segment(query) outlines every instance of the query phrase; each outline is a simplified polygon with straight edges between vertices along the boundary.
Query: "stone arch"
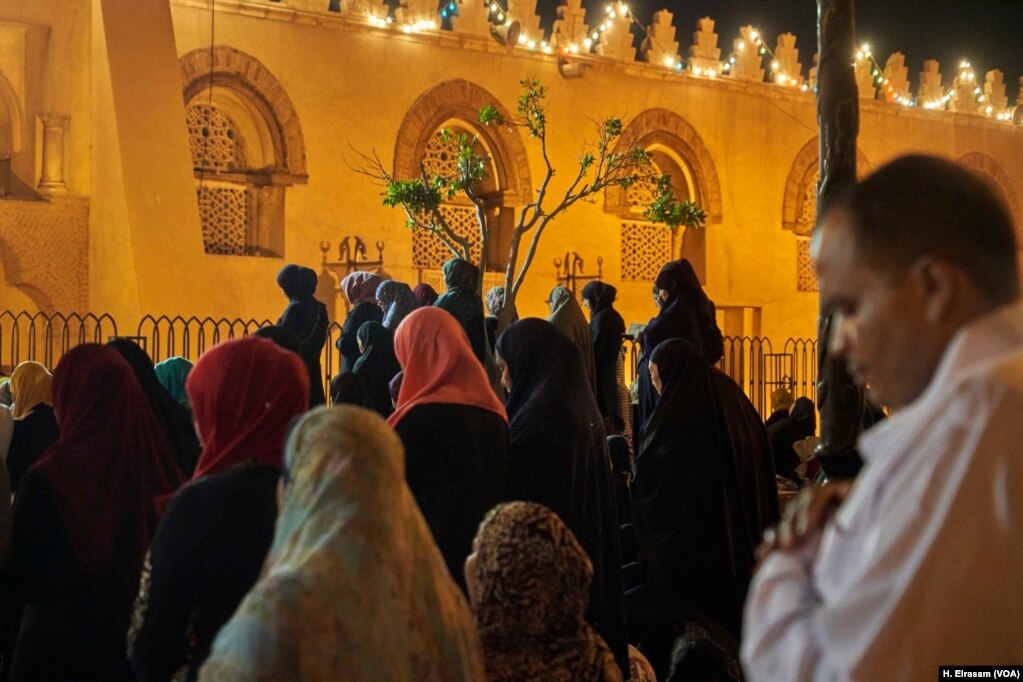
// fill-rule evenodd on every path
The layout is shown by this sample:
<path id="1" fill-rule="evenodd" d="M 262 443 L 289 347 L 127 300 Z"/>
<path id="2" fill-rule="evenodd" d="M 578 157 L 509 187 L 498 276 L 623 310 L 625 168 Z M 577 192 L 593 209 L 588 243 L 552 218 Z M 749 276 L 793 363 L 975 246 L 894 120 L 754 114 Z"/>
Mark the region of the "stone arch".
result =
<path id="1" fill-rule="evenodd" d="M 800 217 L 807 199 L 811 192 L 816 196 L 816 184 L 819 162 L 819 139 L 816 135 L 804 145 L 794 159 L 786 182 L 783 203 L 782 225 L 784 229 L 801 236 L 809 236 L 814 225 L 800 224 Z M 857 174 L 861 179 L 872 170 L 872 165 L 862 151 L 857 149 Z M 816 204 L 814 203 L 814 218 L 816 214 Z"/>
<path id="2" fill-rule="evenodd" d="M 707 213 L 707 224 L 720 224 L 722 217 L 721 190 L 714 162 L 704 142 L 694 127 L 680 115 L 665 109 L 648 109 L 637 116 L 626 126 L 616 146 L 617 151 L 638 146 L 646 149 L 656 145 L 670 150 L 682 160 L 691 174 L 695 192 L 693 199 Z M 605 211 L 620 214 L 628 210 L 625 193 L 620 187 L 615 186 L 605 189 Z"/>
<path id="3" fill-rule="evenodd" d="M 481 137 L 494 155 L 494 164 L 498 174 L 498 186 L 502 192 L 504 205 L 525 205 L 533 199 L 527 153 L 521 139 L 516 131 L 506 126 L 485 127 L 476 123 L 479 111 L 484 105 L 492 104 L 505 116 L 510 118 L 510 114 L 490 92 L 472 82 L 457 79 L 440 83 L 421 94 L 410 107 L 399 128 L 395 145 L 393 173 L 396 178 L 409 179 L 419 176 L 418 161 L 423 155 L 430 139 L 442 125 L 453 119 L 462 121 Z"/>
<path id="4" fill-rule="evenodd" d="M 1006 203 L 1015 224 L 1018 243 L 1023 249 L 1023 219 L 1021 219 L 1019 201 L 1011 179 L 1008 175 L 994 159 L 982 153 L 972 152 L 961 157 L 957 162 L 987 180 L 989 185 L 996 189 Z"/>
<path id="5" fill-rule="evenodd" d="M 257 59 L 233 47 L 217 46 L 212 49 L 202 48 L 191 51 L 179 59 L 183 82 L 183 94 L 186 107 L 200 93 L 212 87 L 221 87 L 240 94 L 264 119 L 269 129 L 277 156 L 274 171 L 288 175 L 291 182 L 304 182 L 307 178 L 305 144 L 297 112 L 283 87 L 273 74 Z"/>

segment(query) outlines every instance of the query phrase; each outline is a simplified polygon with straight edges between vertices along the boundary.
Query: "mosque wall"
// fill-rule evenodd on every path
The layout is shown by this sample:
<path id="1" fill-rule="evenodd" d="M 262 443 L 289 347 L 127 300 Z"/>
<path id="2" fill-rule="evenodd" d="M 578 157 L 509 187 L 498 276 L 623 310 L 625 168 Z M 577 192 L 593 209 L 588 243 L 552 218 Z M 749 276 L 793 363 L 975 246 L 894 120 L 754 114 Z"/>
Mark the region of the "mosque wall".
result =
<path id="1" fill-rule="evenodd" d="M 817 296 L 807 257 L 816 163 L 816 113 L 812 90 L 697 74 L 639 61 L 608 42 L 605 56 L 568 54 L 567 63 L 544 51 L 504 47 L 486 33 L 485 19 L 464 15 L 455 21 L 459 32 L 403 31 L 358 15 L 328 12 L 317 3 L 217 0 L 213 40 L 209 0 L 172 0 L 171 13 L 178 72 L 174 107 L 168 106 L 166 58 L 148 67 L 161 91 L 160 141 L 135 137 L 123 123 L 134 107 L 117 99 L 116 52 L 134 48 L 142 65 L 148 48 L 126 35 L 97 41 L 101 10 L 118 2 L 94 0 L 64 28 L 61 11 L 18 19 L 21 4 L 0 0 L 0 23 L 10 18 L 51 26 L 50 60 L 57 54 L 91 67 L 67 70 L 57 79 L 72 122 L 67 133 L 69 192 L 89 198 L 88 308 L 129 317 L 148 312 L 183 312 L 274 319 L 285 303 L 273 277 L 287 261 L 318 267 L 325 258 L 335 260 L 340 238 L 358 235 L 376 256 L 375 242 L 384 242 L 384 269 L 396 279 L 435 281 L 437 252 L 406 230 L 402 212 L 381 206 L 380 188 L 351 168 L 360 164 L 358 152 L 378 154 L 388 169 L 416 168 L 424 153 L 441 165 L 444 150 L 429 142 L 429 131 L 444 124 L 473 130 L 472 114 L 487 98 L 513 112 L 522 78 L 536 78 L 549 88 L 549 155 L 558 171 L 549 194 L 563 192 L 597 117 L 620 116 L 630 137 L 645 144 L 711 216 L 705 228 L 685 234 L 685 254 L 701 265 L 707 291 L 719 306 L 725 334 L 760 334 L 775 338 L 815 335 Z M 554 261 L 576 251 L 593 275 L 601 258 L 603 279 L 619 286 L 619 307 L 628 322 L 645 322 L 653 313 L 649 272 L 682 251 L 680 236 L 647 226 L 625 198 L 610 193 L 576 205 L 549 227 L 518 302 L 521 315 L 545 314 L 544 302 L 558 275 Z M 1020 219 L 1019 192 L 1023 190 L 1023 132 L 1017 125 L 973 113 L 931 110 L 865 98 L 861 100 L 860 172 L 907 152 L 927 152 L 961 160 L 1000 188 Z M 545 168 L 536 143 L 520 132 L 480 130 L 495 163 L 490 191 L 505 226 L 542 181 Z M 174 187 L 152 200 L 152 187 L 130 180 L 148 172 L 149 183 L 172 177 Z M 324 271 L 321 295 L 329 292 L 331 275 Z M 706 49 L 708 26 L 702 25 L 698 39 Z M 148 73 L 141 67 L 130 77 L 143 82 Z M 336 298 L 333 312 L 342 317 L 345 307 Z M 169 214 L 168 202 L 189 205 Z M 464 206 L 452 205 L 452 215 L 464 215 Z M 147 216 L 163 228 L 147 228 Z M 59 51 L 52 37 L 64 34 Z M 66 3 L 29 3 L 50 8 Z"/>

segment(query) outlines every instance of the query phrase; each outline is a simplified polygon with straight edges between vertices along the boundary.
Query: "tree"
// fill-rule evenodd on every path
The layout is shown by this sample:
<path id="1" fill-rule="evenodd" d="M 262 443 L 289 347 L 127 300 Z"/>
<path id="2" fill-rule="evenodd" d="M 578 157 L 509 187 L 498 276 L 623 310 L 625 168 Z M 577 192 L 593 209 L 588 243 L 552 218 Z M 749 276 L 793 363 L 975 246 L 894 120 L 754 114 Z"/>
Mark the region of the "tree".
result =
<path id="1" fill-rule="evenodd" d="M 644 212 L 645 219 L 675 229 L 700 228 L 706 220 L 705 213 L 692 201 L 677 200 L 669 176 L 656 174 L 649 152 L 635 145 L 619 152 L 616 148 L 624 127 L 620 118 L 610 117 L 596 124 L 596 140 L 585 145 L 574 176 L 564 192 L 552 196 L 551 182 L 556 174 L 548 153 L 548 129 L 546 109 L 546 88 L 533 78 L 521 81 L 522 92 L 517 103 L 517 117 L 505 117 L 493 103 L 480 108 L 477 121 L 484 126 L 507 126 L 524 130 L 538 143 L 546 171 L 534 199 L 521 210 L 511 236 L 508 264 L 505 275 L 505 302 L 499 317 L 499 330 L 507 326 L 518 293 L 532 264 L 540 241 L 548 226 L 578 201 L 594 201 L 596 194 L 612 186 L 624 188 L 639 180 L 656 180 L 655 196 Z M 384 206 L 399 207 L 405 212 L 407 228 L 426 230 L 436 234 L 455 256 L 472 262 L 469 239 L 452 229 L 440 209 L 442 202 L 462 194 L 473 204 L 480 232 L 479 291 L 482 295 L 482 273 L 486 271 L 488 246 L 493 235 L 492 226 L 478 188 L 487 172 L 487 158 L 479 152 L 478 136 L 456 135 L 456 177 L 428 176 L 424 166 L 420 164 L 420 178 L 398 179 L 388 172 L 375 152 L 370 156 L 359 153 L 365 165 L 353 169 L 380 182 Z M 452 139 L 450 131 L 442 130 L 437 133 L 447 142 Z M 526 250 L 520 266 L 519 261 L 525 240 Z"/>

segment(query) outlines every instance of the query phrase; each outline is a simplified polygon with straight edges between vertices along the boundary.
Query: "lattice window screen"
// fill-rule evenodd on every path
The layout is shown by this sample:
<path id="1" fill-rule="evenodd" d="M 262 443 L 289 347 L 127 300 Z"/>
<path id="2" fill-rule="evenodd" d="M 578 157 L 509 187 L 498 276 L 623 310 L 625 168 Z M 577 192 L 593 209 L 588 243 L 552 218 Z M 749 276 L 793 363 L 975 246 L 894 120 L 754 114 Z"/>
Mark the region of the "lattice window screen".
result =
<path id="1" fill-rule="evenodd" d="M 663 265 L 671 260 L 671 231 L 666 227 L 640 222 L 621 222 L 622 235 L 621 242 L 622 280 L 654 280 Z"/>
<path id="2" fill-rule="evenodd" d="M 246 164 L 243 140 L 237 129 L 237 124 L 222 110 L 213 104 L 194 104 L 186 109 L 186 119 L 194 167 L 220 171 L 231 171 L 245 168 Z"/>
<path id="3" fill-rule="evenodd" d="M 252 199 L 249 191 L 243 186 L 233 185 L 225 183 L 212 183 L 206 182 L 201 188 L 197 187 L 197 192 L 203 235 L 204 246 L 207 253 L 226 255 L 244 255 L 246 251 L 246 235 L 251 213 Z"/>
<path id="4" fill-rule="evenodd" d="M 444 262 L 452 257 L 452 253 L 439 237 L 434 234 L 422 229 L 414 229 L 413 234 L 413 262 L 416 267 L 425 268 L 439 268 Z M 479 262 L 481 240 L 474 207 L 453 206 L 443 206 L 439 209 L 452 229 L 458 234 L 469 239 L 471 244 L 471 253 L 474 264 Z"/>
<path id="5" fill-rule="evenodd" d="M 810 239 L 803 237 L 797 237 L 796 245 L 797 249 L 797 291 L 812 292 L 818 291 L 818 282 L 813 263 L 810 254 Z"/>

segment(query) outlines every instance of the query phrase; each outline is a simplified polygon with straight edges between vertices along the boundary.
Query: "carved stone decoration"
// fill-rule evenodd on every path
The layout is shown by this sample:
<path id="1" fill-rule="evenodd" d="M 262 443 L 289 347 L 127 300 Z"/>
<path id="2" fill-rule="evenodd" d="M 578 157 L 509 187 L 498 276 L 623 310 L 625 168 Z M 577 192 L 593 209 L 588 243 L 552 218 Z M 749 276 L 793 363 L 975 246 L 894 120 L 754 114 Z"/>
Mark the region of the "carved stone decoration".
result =
<path id="1" fill-rule="evenodd" d="M 778 36 L 776 47 L 774 52 L 778 67 L 775 73 L 776 79 L 783 76 L 785 85 L 797 86 L 802 84 L 802 66 L 798 59 L 799 51 L 796 47 L 796 36 L 791 33 L 785 33 Z"/>
<path id="2" fill-rule="evenodd" d="M 452 28 L 456 32 L 480 36 L 490 36 L 489 6 L 480 0 L 460 0 L 457 4 L 458 9 L 457 16 L 451 16 Z"/>
<path id="3" fill-rule="evenodd" d="M 642 42 L 640 50 L 643 60 L 649 63 L 661 65 L 674 65 L 678 60 L 679 43 L 675 39 L 676 29 L 673 25 L 673 14 L 665 9 L 654 13 L 653 22 L 648 28 L 646 36 Z"/>
<path id="4" fill-rule="evenodd" d="M 42 138 L 42 167 L 39 190 L 48 196 L 67 195 L 68 189 L 64 176 L 65 132 L 68 121 L 67 117 L 54 114 L 47 114 L 40 117 L 43 129 Z"/>
<path id="5" fill-rule="evenodd" d="M 1004 81 L 1004 74 L 998 69 L 986 72 L 983 93 L 985 97 L 985 104 L 992 107 L 992 113 L 999 113 L 1006 109 L 1008 105 L 1008 99 L 1006 95 L 1006 87 Z"/>
<path id="6" fill-rule="evenodd" d="M 905 56 L 900 52 L 894 52 L 887 60 L 884 70 L 884 77 L 887 82 L 882 89 L 882 93 L 887 101 L 895 101 L 901 98 L 906 99 L 910 98 L 910 86 L 908 78 L 908 69 L 905 65 Z"/>
<path id="7" fill-rule="evenodd" d="M 402 0 L 401 7 L 395 10 L 395 17 L 399 24 L 411 25 L 418 24 L 429 24 L 431 21 L 435 27 L 439 21 L 438 6 L 436 0 Z"/>
<path id="8" fill-rule="evenodd" d="M 588 34 L 589 29 L 585 21 L 586 10 L 581 6 L 581 0 L 566 0 L 567 4 L 561 5 L 557 8 L 557 18 L 553 24 L 550 42 L 555 49 L 565 49 L 574 44 L 582 44 Z"/>
<path id="9" fill-rule="evenodd" d="M 948 104 L 948 109 L 953 111 L 969 113 L 976 113 L 983 108 L 978 102 L 978 96 L 983 92 L 977 82 L 975 70 L 967 63 L 961 64 L 956 76 L 953 80 L 952 89 L 952 97 Z"/>
<path id="10" fill-rule="evenodd" d="M 940 72 L 940 63 L 936 60 L 925 60 L 923 70 L 920 74 L 918 93 L 918 97 L 922 104 L 935 103 L 939 102 L 944 94 L 944 89 L 942 83 L 942 75 Z"/>
<path id="11" fill-rule="evenodd" d="M 605 19 L 608 28 L 602 33 L 596 51 L 597 53 L 619 61 L 635 61 L 637 50 L 634 46 L 634 38 L 631 32 L 631 19 L 628 12 L 628 8 L 625 3 L 618 1 L 611 5 L 613 17 L 609 14 Z"/>
<path id="12" fill-rule="evenodd" d="M 389 15 L 390 9 L 386 2 L 382 2 L 375 0 L 343 0 L 340 5 L 340 10 L 342 14 L 346 14 L 350 16 L 368 18 L 372 17 L 383 20 Z"/>
<path id="13" fill-rule="evenodd" d="M 1015 104 L 1023 106 L 1023 77 L 1020 77 L 1018 80 L 1020 88 L 1018 92 L 1017 100 Z"/>
<path id="14" fill-rule="evenodd" d="M 855 76 L 855 81 L 858 91 L 858 95 L 860 99 L 874 99 L 877 93 L 874 81 L 875 77 L 872 72 L 873 68 L 871 61 L 866 58 L 858 59 L 854 62 Z"/>
<path id="15" fill-rule="evenodd" d="M 706 16 L 697 21 L 697 29 L 693 34 L 693 43 L 689 48 L 689 67 L 694 73 L 710 75 L 718 75 L 722 73 L 723 63 L 720 59 L 721 50 L 718 46 L 718 34 L 714 32 L 715 21 Z"/>
<path id="16" fill-rule="evenodd" d="M 540 27 L 540 22 L 541 18 L 536 14 L 536 0 L 508 0 L 507 8 L 509 17 L 513 20 L 520 22 L 522 29 L 522 35 L 527 42 L 531 40 L 539 44 L 544 38 L 544 33 Z"/>
<path id="17" fill-rule="evenodd" d="M 756 81 L 764 81 L 765 70 L 761 68 L 762 60 L 756 40 L 757 34 L 755 29 L 748 25 L 740 28 L 740 37 L 733 42 L 733 56 L 735 61 L 730 70 L 731 76 L 739 80 Z"/>
<path id="18" fill-rule="evenodd" d="M 88 237 L 89 203 L 87 199 L 76 197 L 58 197 L 50 201 L 28 201 L 8 200 L 0 202 L 0 261 L 7 284 L 24 291 L 43 312 L 86 312 L 88 308 L 89 241 Z"/>
<path id="19" fill-rule="evenodd" d="M 819 53 L 814 53 L 813 58 L 813 64 L 808 71 L 807 85 L 811 89 L 816 89 L 817 85 L 817 80 L 819 57 Z"/>

